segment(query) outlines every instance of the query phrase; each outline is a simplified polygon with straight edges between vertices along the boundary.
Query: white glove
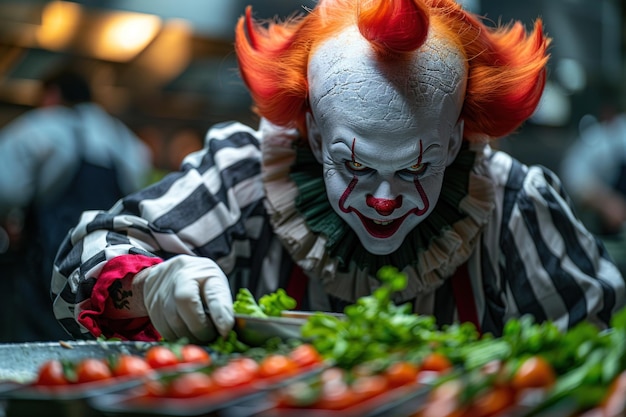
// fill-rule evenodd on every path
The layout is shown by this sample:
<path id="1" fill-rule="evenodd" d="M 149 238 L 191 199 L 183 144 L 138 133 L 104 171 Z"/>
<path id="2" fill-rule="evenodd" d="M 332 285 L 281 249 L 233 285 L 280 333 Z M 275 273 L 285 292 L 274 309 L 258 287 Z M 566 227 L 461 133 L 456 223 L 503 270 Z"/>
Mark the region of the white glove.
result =
<path id="1" fill-rule="evenodd" d="M 173 341 L 184 337 L 195 343 L 209 342 L 216 338 L 216 329 L 224 338 L 234 326 L 233 300 L 228 281 L 224 273 L 216 263 L 208 258 L 185 255 L 180 255 L 164 262 L 142 270 L 133 278 L 133 287 L 141 291 L 142 286 L 145 307 L 154 326 L 165 339 Z"/>

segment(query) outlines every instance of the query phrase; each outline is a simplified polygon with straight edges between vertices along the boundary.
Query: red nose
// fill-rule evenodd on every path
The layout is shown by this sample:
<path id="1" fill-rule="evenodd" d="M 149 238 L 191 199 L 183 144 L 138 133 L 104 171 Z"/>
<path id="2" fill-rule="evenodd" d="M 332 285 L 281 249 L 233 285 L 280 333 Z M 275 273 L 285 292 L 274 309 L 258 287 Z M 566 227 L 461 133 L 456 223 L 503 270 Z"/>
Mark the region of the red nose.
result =
<path id="1" fill-rule="evenodd" d="M 394 199 L 388 199 L 376 198 L 369 194 L 366 197 L 366 204 L 370 207 L 374 208 L 380 215 L 384 216 L 388 216 L 392 214 L 394 210 L 401 207 L 402 203 L 402 196 L 399 196 Z"/>

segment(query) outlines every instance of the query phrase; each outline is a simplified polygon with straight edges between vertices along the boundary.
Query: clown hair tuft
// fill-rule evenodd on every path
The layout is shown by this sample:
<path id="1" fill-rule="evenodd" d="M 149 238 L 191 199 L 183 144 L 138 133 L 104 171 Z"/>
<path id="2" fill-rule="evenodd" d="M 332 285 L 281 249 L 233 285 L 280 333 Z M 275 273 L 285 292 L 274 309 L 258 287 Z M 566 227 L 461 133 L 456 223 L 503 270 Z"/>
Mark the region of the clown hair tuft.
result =
<path id="1" fill-rule="evenodd" d="M 550 38 L 544 34 L 541 20 L 537 20 L 529 33 L 518 20 L 503 26 L 488 26 L 477 16 L 465 10 L 453 0 L 322 0 L 309 13 L 295 15 L 281 22 L 273 20 L 264 25 L 252 18 L 252 9 L 248 7 L 244 16 L 239 19 L 236 29 L 235 48 L 241 75 L 252 96 L 256 113 L 277 125 L 298 128 L 304 136 L 306 114 L 309 110 L 308 97 L 307 68 L 310 57 L 322 43 L 347 27 L 357 25 L 362 35 L 369 41 L 381 60 L 392 60 L 395 55 L 418 50 L 433 29 L 456 46 L 465 55 L 468 71 L 468 80 L 465 99 L 460 118 L 464 120 L 465 139 L 472 142 L 493 139 L 510 134 L 532 115 L 538 103 L 545 85 Z"/>

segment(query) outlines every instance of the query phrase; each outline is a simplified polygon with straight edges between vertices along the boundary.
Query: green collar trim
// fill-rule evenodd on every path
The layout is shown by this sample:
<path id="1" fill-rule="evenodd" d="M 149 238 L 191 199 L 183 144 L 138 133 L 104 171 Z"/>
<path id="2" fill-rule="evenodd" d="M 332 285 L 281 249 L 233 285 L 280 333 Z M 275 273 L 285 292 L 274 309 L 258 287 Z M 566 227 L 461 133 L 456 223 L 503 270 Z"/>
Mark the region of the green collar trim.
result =
<path id="1" fill-rule="evenodd" d="M 409 234 L 401 247 L 396 251 L 388 255 L 373 255 L 365 249 L 352 229 L 337 215 L 328 202 L 322 168 L 307 147 L 306 143 L 299 142 L 295 145 L 296 155 L 295 163 L 291 168 L 290 177 L 298 187 L 298 194 L 295 203 L 297 209 L 301 214 L 312 232 L 325 235 L 327 239 L 326 246 L 331 256 L 339 260 L 340 271 L 348 271 L 351 262 L 361 269 L 377 270 L 384 265 L 393 265 L 401 270 L 409 265 L 414 265 L 417 261 L 417 254 L 429 247 L 434 237 L 438 237 L 453 224 L 468 216 L 459 210 L 460 201 L 468 195 L 469 173 L 474 164 L 476 153 L 466 149 L 462 150 L 456 159 L 446 170 L 440 197 L 433 212 Z"/>
<path id="2" fill-rule="evenodd" d="M 485 145 L 465 146 L 452 164 L 447 168 L 439 200 L 434 211 L 409 234 L 399 250 L 387 256 L 374 255 L 366 251 L 353 231 L 332 209 L 327 199 L 322 168 L 296 130 L 282 128 L 266 122 L 261 124 L 262 169 L 266 208 L 274 231 L 295 262 L 314 280 L 318 280 L 326 292 L 347 301 L 353 301 L 372 292 L 379 284 L 375 274 L 381 266 L 390 265 L 397 267 L 408 276 L 407 288 L 398 294 L 395 301 L 407 300 L 434 290 L 471 256 L 494 207 L 495 191 L 487 166 Z"/>

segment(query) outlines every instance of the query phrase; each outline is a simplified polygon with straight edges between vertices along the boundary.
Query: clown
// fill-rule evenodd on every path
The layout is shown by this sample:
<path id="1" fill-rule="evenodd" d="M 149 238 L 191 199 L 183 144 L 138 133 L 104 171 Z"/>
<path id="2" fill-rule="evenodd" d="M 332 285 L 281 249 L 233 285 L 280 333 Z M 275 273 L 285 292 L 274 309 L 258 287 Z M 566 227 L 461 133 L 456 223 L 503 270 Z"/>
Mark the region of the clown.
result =
<path id="1" fill-rule="evenodd" d="M 499 335 L 507 319 L 530 313 L 539 321 L 550 319 L 565 329 L 585 319 L 605 328 L 612 314 L 624 305 L 624 280 L 600 244 L 576 218 L 557 177 L 542 167 L 529 167 L 490 147 L 490 142 L 517 129 L 534 111 L 545 84 L 548 44 L 539 20 L 528 34 L 518 21 L 508 27 L 490 28 L 451 0 L 323 0 L 307 14 L 282 23 L 258 24 L 249 7 L 236 28 L 236 49 L 241 73 L 262 119 L 257 130 L 238 123 L 223 123 L 208 131 L 204 150 L 187 156 L 180 170 L 157 184 L 122 200 L 109 211 L 87 211 L 59 250 L 52 282 L 57 318 L 74 337 L 104 336 L 146 340 L 187 338 L 206 342 L 233 328 L 232 293 L 245 286 L 258 296 L 283 286 L 298 301 L 300 309 L 336 311 L 377 289 L 376 270 L 385 265 L 394 265 L 408 276 L 408 285 L 394 301 L 412 304 L 416 313 L 434 315 L 440 324 L 470 320 L 482 331 Z"/>

